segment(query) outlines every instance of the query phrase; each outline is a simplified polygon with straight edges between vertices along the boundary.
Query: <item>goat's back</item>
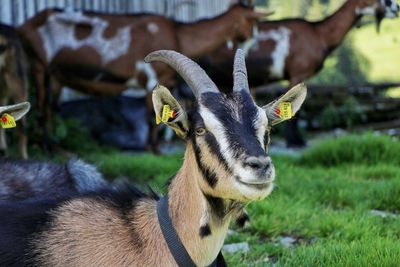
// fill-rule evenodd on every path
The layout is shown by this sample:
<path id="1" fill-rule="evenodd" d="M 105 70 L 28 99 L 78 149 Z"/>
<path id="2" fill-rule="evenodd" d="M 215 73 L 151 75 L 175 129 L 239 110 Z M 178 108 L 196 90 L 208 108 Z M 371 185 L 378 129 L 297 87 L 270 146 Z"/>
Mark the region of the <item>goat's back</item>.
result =
<path id="1" fill-rule="evenodd" d="M 10 201 L 0 201 L 0 266 L 35 266 L 32 261 L 33 255 L 32 247 L 34 244 L 35 236 L 41 232 L 46 231 L 50 221 L 49 211 L 57 206 L 61 202 L 53 199 L 42 199 L 44 200 Z"/>
<path id="2" fill-rule="evenodd" d="M 128 259 L 132 260 L 132 256 L 140 250 L 140 229 L 135 230 L 132 214 L 141 199 L 157 199 L 157 196 L 149 197 L 133 186 L 125 184 L 117 189 L 107 188 L 99 192 L 93 192 L 82 194 L 68 192 L 63 196 L 56 198 L 39 198 L 20 201 L 0 201 L 0 266 L 64 266 L 73 265 L 86 266 L 90 262 L 117 263 L 113 266 L 124 266 L 123 261 Z"/>
<path id="3" fill-rule="evenodd" d="M 47 162 L 12 160 L 0 160 L 0 200 L 13 200 L 33 198 L 56 197 L 62 196 L 66 191 L 77 192 L 81 193 L 99 190 L 106 188 L 108 184 L 94 166 L 79 160 L 71 160 L 66 164 Z"/>

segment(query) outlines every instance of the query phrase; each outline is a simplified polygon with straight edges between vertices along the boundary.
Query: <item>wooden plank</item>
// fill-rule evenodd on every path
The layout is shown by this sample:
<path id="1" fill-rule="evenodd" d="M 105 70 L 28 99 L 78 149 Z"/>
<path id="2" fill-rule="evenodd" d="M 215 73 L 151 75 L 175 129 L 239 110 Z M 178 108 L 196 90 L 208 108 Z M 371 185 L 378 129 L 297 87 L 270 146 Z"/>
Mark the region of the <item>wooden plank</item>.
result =
<path id="1" fill-rule="evenodd" d="M 400 119 L 396 119 L 394 120 L 379 122 L 369 123 L 356 126 L 353 128 L 355 131 L 376 130 L 382 130 L 387 129 L 400 128 Z"/>
<path id="2" fill-rule="evenodd" d="M 308 90 L 310 94 L 319 94 L 332 92 L 336 92 L 343 91 L 341 92 L 362 93 L 368 94 L 378 91 L 386 90 L 390 88 L 396 87 L 400 87 L 400 83 L 381 83 L 379 84 L 369 84 L 358 86 L 338 86 L 316 85 L 308 85 Z M 263 86 L 255 88 L 256 94 L 282 94 L 287 91 L 287 87 L 275 84 L 276 85 Z"/>

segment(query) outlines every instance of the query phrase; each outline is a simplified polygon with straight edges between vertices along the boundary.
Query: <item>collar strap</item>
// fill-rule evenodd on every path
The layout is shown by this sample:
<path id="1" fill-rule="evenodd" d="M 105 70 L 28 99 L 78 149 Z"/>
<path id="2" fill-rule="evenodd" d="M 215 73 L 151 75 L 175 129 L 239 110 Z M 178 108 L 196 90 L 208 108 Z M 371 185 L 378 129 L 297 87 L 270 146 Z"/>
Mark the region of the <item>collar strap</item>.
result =
<path id="1" fill-rule="evenodd" d="M 181 241 L 174 227 L 173 226 L 172 221 L 169 215 L 168 206 L 168 196 L 165 196 L 158 200 L 157 205 L 157 214 L 161 230 L 165 239 L 169 249 L 179 267 L 197 267 L 188 253 Z M 225 267 L 227 266 L 224 260 L 222 253 L 220 251 L 215 261 L 208 267 Z"/>

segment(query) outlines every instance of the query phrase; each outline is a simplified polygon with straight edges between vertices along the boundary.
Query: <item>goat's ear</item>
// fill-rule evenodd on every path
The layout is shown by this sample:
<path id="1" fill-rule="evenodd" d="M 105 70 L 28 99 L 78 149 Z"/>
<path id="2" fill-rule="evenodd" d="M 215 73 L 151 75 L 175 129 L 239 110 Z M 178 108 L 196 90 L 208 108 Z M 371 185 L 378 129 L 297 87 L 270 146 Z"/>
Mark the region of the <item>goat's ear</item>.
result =
<path id="1" fill-rule="evenodd" d="M 263 107 L 266 113 L 267 117 L 269 121 L 272 126 L 282 122 L 291 118 L 295 115 L 300 108 L 304 101 L 306 97 L 307 93 L 307 89 L 306 84 L 302 83 L 295 86 L 282 96 L 276 100 L 270 103 Z"/>
<path id="2" fill-rule="evenodd" d="M 23 102 L 18 104 L 5 106 L 0 106 L 0 115 L 5 114 L 3 113 L 8 113 L 13 116 L 15 120 L 19 120 L 20 119 L 29 111 L 30 107 L 30 103 L 28 102 Z"/>
<path id="3" fill-rule="evenodd" d="M 175 99 L 167 88 L 161 85 L 157 85 L 153 92 L 152 97 L 153 104 L 156 116 L 157 123 L 162 122 L 169 126 L 175 131 L 177 135 L 184 139 L 187 137 L 189 130 L 189 123 L 187 115 L 185 111 L 176 99 Z"/>

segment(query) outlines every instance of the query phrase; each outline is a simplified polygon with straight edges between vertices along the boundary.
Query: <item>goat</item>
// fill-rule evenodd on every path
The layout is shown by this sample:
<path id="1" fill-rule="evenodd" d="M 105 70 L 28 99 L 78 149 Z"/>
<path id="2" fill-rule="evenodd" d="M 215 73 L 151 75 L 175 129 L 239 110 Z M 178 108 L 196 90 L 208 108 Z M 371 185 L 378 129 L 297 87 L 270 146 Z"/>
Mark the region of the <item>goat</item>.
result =
<path id="1" fill-rule="evenodd" d="M 247 57 L 247 66 L 249 70 L 249 80 L 250 88 L 281 80 L 288 80 L 290 87 L 315 75 L 323 66 L 325 60 L 335 48 L 339 46 L 351 28 L 365 15 L 377 15 L 391 18 L 397 15 L 399 7 L 394 0 L 347 0 L 335 13 L 321 21 L 311 22 L 301 19 L 289 19 L 274 21 L 266 21 L 258 23 L 259 32 L 253 36 L 252 42 Z M 222 46 L 205 59 L 203 65 L 217 85 L 231 89 L 232 83 L 229 77 L 232 70 L 233 55 L 234 51 Z M 289 146 L 301 146 L 306 144 L 298 132 L 296 120 L 291 120 L 286 131 L 286 139 Z"/>
<path id="2" fill-rule="evenodd" d="M 0 160 L 0 200 L 18 200 L 42 197 L 59 198 L 67 192 L 72 192 L 81 193 L 95 191 L 99 191 L 109 186 L 103 177 L 101 173 L 97 171 L 96 167 L 80 160 L 71 160 L 66 164 L 51 163 L 47 162 L 30 161 Z"/>
<path id="3" fill-rule="evenodd" d="M 71 159 L 65 164 L 37 161 L 19 161 L 6 159 L 8 160 L 0 160 L 0 200 L 22 200 L 47 197 L 50 198 L 60 198 L 68 192 L 81 194 L 89 192 L 97 192 L 107 190 L 113 190 L 120 185 L 129 182 L 124 178 L 119 178 L 110 183 L 103 178 L 103 174 L 98 171 L 96 167 L 81 160 Z M 250 220 L 246 211 L 244 210 L 236 216 L 236 222 L 239 227 L 245 227 Z"/>
<path id="4" fill-rule="evenodd" d="M 175 85 L 175 75 L 171 68 L 161 64 L 146 65 L 143 61 L 144 56 L 150 52 L 161 49 L 167 49 L 182 51 L 191 57 L 199 57 L 225 43 L 229 40 L 241 41 L 251 37 L 252 27 L 258 17 L 265 15 L 257 13 L 251 8 L 238 4 L 233 6 L 225 13 L 215 18 L 187 24 L 179 23 L 161 16 L 145 14 L 127 15 L 114 15 L 90 12 L 86 13 L 76 12 L 69 12 L 52 9 L 45 10 L 25 22 L 19 29 L 25 47 L 31 60 L 36 89 L 39 112 L 45 118 L 41 119 L 46 134 L 46 121 L 51 121 L 52 106 L 56 105 L 62 85 L 67 86 L 91 95 L 118 95 L 128 88 L 137 86 L 147 88 L 148 93 L 147 106 L 151 112 L 151 91 L 154 87 L 157 79 L 166 86 L 171 87 Z M 49 80 L 51 84 L 52 96 L 46 92 L 45 85 L 46 76 L 52 76 Z M 154 149 L 155 143 L 149 136 L 149 140 Z M 154 126 L 150 122 L 150 130 Z M 149 133 L 154 135 L 153 130 Z"/>
<path id="5" fill-rule="evenodd" d="M 25 55 L 15 28 L 4 24 L 0 24 L 0 87 L 2 88 L 0 92 L 0 105 L 3 106 L 8 104 L 10 99 L 14 101 L 14 103 L 20 103 L 28 100 L 27 70 L 26 67 L 27 64 Z M 17 127 L 18 138 L 19 142 L 18 147 L 19 156 L 24 159 L 28 158 L 27 147 L 27 139 L 25 130 L 26 126 L 26 121 L 23 117 Z M 0 128 L 0 152 L 6 155 L 7 151 L 7 144 L 4 129 Z"/>
<path id="6" fill-rule="evenodd" d="M 291 111 L 286 113 L 293 116 L 299 109 L 306 97 L 305 85 L 298 85 L 276 100 L 261 108 L 256 105 L 249 92 L 243 51 L 239 50 L 235 58 L 233 91 L 227 94 L 221 93 L 213 82 L 197 64 L 183 55 L 173 51 L 155 51 L 146 57 L 147 62 L 160 61 L 166 63 L 177 71 L 192 89 L 196 98 L 195 106 L 191 112 L 186 112 L 165 86 L 158 85 L 152 95 L 156 116 L 175 131 L 186 143 L 185 157 L 182 166 L 169 185 L 168 195 L 169 201 L 168 210 L 173 226 L 190 257 L 197 266 L 206 266 L 213 262 L 222 247 L 232 216 L 243 208 L 248 202 L 263 199 L 271 193 L 275 176 L 275 169 L 264 145 L 264 134 L 269 135 L 269 127 L 283 121 L 285 117 L 281 116 L 282 104 L 290 105 Z M 0 265 L 19 266 L 27 264 L 45 266 L 177 266 L 163 235 L 156 213 L 157 197 L 145 195 L 134 187 L 110 192 L 98 192 L 74 196 L 67 196 L 54 200 L 32 200 L 0 203 L 0 254 Z M 166 105 L 173 111 L 166 113 Z"/>

